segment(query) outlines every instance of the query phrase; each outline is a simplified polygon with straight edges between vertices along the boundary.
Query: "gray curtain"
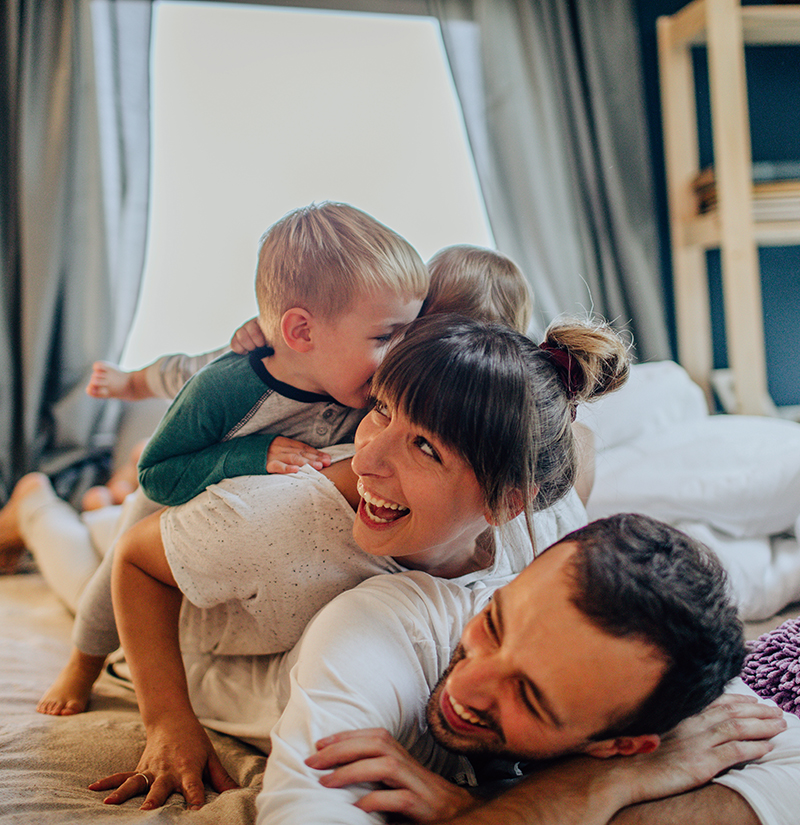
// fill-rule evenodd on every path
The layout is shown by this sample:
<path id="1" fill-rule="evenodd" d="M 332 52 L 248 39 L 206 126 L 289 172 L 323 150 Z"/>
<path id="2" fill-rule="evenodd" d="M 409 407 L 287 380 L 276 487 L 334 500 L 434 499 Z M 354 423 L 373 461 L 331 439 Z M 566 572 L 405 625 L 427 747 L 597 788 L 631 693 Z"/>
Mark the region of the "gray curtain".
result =
<path id="1" fill-rule="evenodd" d="M 4 498 L 20 475 L 35 468 L 56 477 L 59 493 L 76 492 L 93 481 L 98 458 L 107 454 L 113 443 L 119 406 L 88 399 L 83 390 L 94 359 L 118 360 L 135 310 L 145 251 L 149 181 L 149 69 L 151 3 L 147 0 L 7 0 L 3 7 L 3 67 L 0 114 L 4 138 L 0 158 L 2 258 L 0 399 L 0 477 Z"/>
<path id="2" fill-rule="evenodd" d="M 538 330 L 556 315 L 591 310 L 632 331 L 639 360 L 671 358 L 659 266 L 658 244 L 635 17 L 630 0 L 431 0 L 430 7 L 442 24 L 443 37 L 461 102 L 492 229 L 498 246 L 518 262 L 532 282 L 536 298 Z"/>

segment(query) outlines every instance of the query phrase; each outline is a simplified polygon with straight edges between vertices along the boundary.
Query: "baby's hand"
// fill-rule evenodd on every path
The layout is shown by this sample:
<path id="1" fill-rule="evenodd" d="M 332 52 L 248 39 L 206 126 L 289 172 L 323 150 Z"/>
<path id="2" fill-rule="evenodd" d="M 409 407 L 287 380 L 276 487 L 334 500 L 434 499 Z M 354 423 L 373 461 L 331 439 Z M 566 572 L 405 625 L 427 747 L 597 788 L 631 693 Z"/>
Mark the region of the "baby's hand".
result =
<path id="1" fill-rule="evenodd" d="M 267 346 L 267 341 L 258 323 L 257 318 L 252 318 L 235 331 L 230 342 L 231 349 L 238 354 L 245 354 L 261 347 Z"/>
<path id="2" fill-rule="evenodd" d="M 314 448 L 304 443 L 281 436 L 277 436 L 270 445 L 267 456 L 266 471 L 272 474 L 285 474 L 298 472 L 303 465 L 309 465 L 319 471 L 330 465 L 331 459 L 329 455 Z"/>

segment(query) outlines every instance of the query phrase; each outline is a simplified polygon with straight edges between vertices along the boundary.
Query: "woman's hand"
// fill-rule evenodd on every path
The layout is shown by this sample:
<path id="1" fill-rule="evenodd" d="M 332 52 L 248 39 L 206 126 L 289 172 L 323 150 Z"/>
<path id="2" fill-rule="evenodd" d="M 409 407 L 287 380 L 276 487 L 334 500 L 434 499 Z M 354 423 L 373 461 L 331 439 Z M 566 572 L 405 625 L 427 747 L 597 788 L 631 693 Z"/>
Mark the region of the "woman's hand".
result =
<path id="1" fill-rule="evenodd" d="M 174 791 L 184 795 L 188 810 L 198 810 L 205 802 L 204 778 L 213 789 L 219 793 L 239 787 L 224 769 L 206 732 L 196 720 L 184 719 L 177 723 L 172 722 L 167 726 L 149 731 L 146 747 L 135 771 L 117 773 L 88 785 L 91 791 L 115 790 L 103 800 L 107 804 L 120 804 L 136 796 L 146 795 L 140 810 L 150 810 L 161 806 Z"/>
<path id="2" fill-rule="evenodd" d="M 387 787 L 366 794 L 355 805 L 366 812 L 381 812 L 399 814 L 406 819 L 418 822 L 438 822 L 466 812 L 478 804 L 476 799 L 468 792 L 423 767 L 384 729 L 367 729 L 340 733 L 317 742 L 317 752 L 305 761 L 310 768 L 321 770 L 334 768 L 333 772 L 322 777 L 319 782 L 326 787 L 336 788 L 364 782 L 378 782 Z"/>

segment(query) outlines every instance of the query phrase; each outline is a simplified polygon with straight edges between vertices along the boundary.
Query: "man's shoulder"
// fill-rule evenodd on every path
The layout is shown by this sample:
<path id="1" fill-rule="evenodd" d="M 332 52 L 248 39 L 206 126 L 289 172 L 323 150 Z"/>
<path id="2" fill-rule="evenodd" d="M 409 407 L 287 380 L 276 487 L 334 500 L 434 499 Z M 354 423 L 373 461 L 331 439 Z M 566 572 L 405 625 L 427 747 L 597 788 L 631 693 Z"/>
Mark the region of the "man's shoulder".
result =
<path id="1" fill-rule="evenodd" d="M 374 576 L 361 583 L 355 588 L 340 595 L 331 605 L 331 612 L 363 616 L 379 632 L 392 633 L 401 629 L 413 640 L 421 640 L 446 645 L 459 638 L 464 624 L 489 601 L 492 590 L 488 588 L 474 590 L 420 571 L 406 572 Z"/>

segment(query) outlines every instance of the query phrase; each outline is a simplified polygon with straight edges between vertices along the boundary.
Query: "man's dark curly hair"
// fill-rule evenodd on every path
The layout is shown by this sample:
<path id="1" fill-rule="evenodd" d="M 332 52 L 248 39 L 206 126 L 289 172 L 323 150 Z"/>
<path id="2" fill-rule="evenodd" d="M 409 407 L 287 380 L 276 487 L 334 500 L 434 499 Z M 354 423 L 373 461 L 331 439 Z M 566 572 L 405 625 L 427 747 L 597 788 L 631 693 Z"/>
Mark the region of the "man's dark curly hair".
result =
<path id="1" fill-rule="evenodd" d="M 631 716 L 616 721 L 594 739 L 667 732 L 685 718 L 698 712 L 721 694 L 727 682 L 740 673 L 745 653 L 743 629 L 729 595 L 727 578 L 718 560 L 704 545 L 669 525 L 639 514 L 620 514 L 591 523 L 563 538 L 580 546 L 570 561 L 574 580 L 573 604 L 599 628 L 616 637 L 638 637 L 656 646 L 667 660 L 667 669 L 656 689 Z"/>

